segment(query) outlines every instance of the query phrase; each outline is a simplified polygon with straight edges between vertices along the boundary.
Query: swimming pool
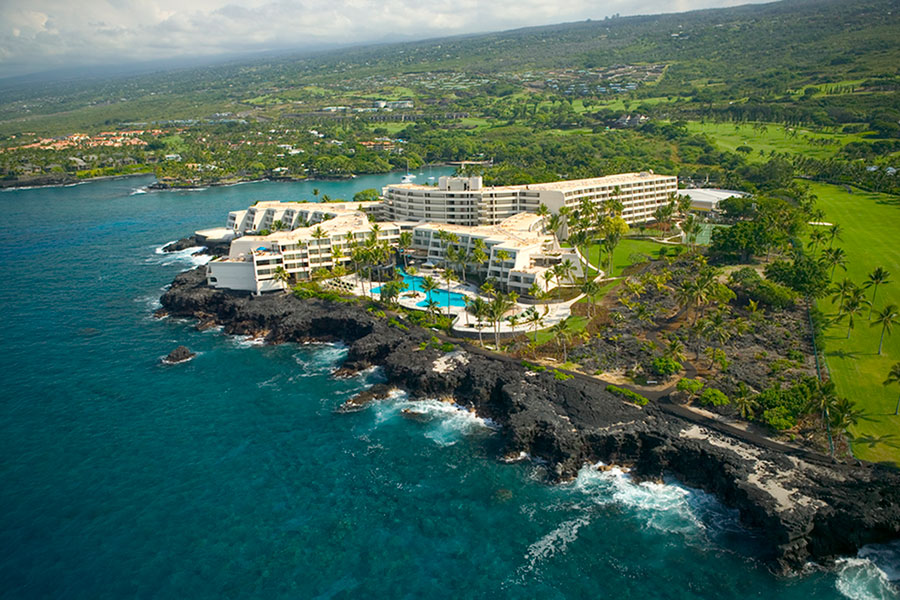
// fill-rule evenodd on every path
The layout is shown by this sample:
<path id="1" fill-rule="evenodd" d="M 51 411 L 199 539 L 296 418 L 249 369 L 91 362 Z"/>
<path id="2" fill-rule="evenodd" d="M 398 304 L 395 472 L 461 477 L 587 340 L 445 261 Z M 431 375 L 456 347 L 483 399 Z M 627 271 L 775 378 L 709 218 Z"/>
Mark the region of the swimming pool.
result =
<path id="1" fill-rule="evenodd" d="M 465 295 L 453 292 L 448 292 L 444 289 L 440 289 L 429 293 L 427 298 L 417 303 L 416 306 L 424 308 L 427 307 L 428 301 L 432 300 L 436 302 L 440 308 L 446 308 L 449 301 L 449 306 L 454 307 L 465 307 Z M 410 275 L 401 269 L 397 269 L 407 287 L 401 294 L 407 293 L 411 291 L 422 292 L 424 291 L 422 287 L 423 277 Z M 380 294 L 381 287 L 380 286 L 372 290 L 373 294 Z M 438 283 L 442 283 L 439 279 Z"/>

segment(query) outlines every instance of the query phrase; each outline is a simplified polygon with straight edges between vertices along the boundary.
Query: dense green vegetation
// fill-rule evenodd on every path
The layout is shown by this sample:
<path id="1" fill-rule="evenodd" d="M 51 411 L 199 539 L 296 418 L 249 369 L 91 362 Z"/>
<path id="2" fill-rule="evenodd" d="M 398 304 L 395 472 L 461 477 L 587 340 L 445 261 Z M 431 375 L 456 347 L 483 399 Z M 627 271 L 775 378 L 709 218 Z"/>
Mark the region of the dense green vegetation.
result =
<path id="1" fill-rule="evenodd" d="M 888 172 L 900 152 L 900 99 L 896 69 L 900 53 L 896 37 L 900 16 L 889 0 L 854 2 L 799 0 L 661 16 L 619 18 L 525 29 L 492 34 L 351 49 L 308 56 L 289 56 L 127 77 L 32 83 L 8 79 L 0 92 L 0 147 L 17 147 L 43 137 L 116 129 L 164 129 L 164 136 L 143 135 L 143 147 L 8 150 L 0 156 L 0 169 L 7 180 L 150 170 L 177 183 L 200 184 L 266 177 L 344 176 L 418 165 L 421 161 L 493 160 L 483 173 L 489 183 L 525 182 L 649 169 L 678 174 L 686 181 L 698 180 L 751 189 L 774 173 L 783 178 L 799 175 L 897 193 L 896 177 Z M 384 112 L 373 101 L 410 100 L 414 104 Z M 393 140 L 387 145 L 372 145 L 378 137 Z"/>

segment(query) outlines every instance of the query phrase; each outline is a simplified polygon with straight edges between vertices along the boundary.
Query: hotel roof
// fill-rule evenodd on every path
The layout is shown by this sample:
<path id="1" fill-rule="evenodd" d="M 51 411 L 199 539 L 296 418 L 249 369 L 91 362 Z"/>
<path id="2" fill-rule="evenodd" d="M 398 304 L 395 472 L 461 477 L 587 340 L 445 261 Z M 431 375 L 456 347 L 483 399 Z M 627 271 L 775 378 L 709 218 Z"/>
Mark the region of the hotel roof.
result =
<path id="1" fill-rule="evenodd" d="M 675 179 L 674 175 L 655 174 L 650 172 L 618 174 L 593 178 L 540 183 L 503 186 L 484 186 L 477 190 L 443 190 L 437 187 L 420 184 L 409 183 L 391 184 L 385 187 L 396 189 L 425 190 L 442 192 L 465 193 L 487 193 L 501 191 L 541 190 L 552 190 L 563 191 L 586 187 L 594 187 L 607 185 L 619 185 L 664 179 Z"/>

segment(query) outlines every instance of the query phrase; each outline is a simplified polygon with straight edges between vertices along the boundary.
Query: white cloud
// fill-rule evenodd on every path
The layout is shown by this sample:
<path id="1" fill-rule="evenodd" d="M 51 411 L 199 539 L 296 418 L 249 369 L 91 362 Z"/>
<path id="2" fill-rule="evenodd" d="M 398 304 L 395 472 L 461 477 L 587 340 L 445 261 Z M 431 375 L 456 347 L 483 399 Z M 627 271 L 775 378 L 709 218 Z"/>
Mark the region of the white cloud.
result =
<path id="1" fill-rule="evenodd" d="M 93 0 L 4 0 L 0 5 L 0 76 L 69 65 L 104 64 L 288 48 L 306 48 L 324 44 L 348 44 L 395 39 L 423 38 L 598 18 L 613 14 L 646 14 L 741 4 L 749 0 L 607 0 L 601 4 L 587 0 L 569 0 L 564 3 L 552 0 L 355 0 Z"/>

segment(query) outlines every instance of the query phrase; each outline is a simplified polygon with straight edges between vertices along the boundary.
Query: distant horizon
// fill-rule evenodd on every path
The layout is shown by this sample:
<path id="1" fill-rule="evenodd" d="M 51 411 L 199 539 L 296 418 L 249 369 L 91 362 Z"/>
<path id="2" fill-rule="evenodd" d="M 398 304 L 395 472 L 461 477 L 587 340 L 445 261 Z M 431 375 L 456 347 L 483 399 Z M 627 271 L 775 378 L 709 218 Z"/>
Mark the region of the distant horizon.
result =
<path id="1" fill-rule="evenodd" d="M 60 0 L 11 0 L 0 7 L 0 81 L 21 78 L 49 79 L 68 70 L 89 71 L 111 70 L 117 74 L 239 61 L 266 55 L 313 54 L 347 48 L 484 34 L 614 17 L 648 16 L 771 2 L 771 0 L 633 0 L 609 0 L 601 9 L 588 0 L 576 0 L 564 8 L 534 0 L 527 2 L 467 0 L 461 3 L 442 2 L 427 7 L 404 0 L 392 0 L 387 3 L 313 0 L 302 6 L 294 0 L 278 3 L 261 0 L 238 0 L 239 4 L 226 4 L 221 0 L 202 0 L 192 3 L 188 12 L 173 0 L 136 0 L 125 10 L 111 4 L 109 0 L 90 0 L 73 7 Z"/>

